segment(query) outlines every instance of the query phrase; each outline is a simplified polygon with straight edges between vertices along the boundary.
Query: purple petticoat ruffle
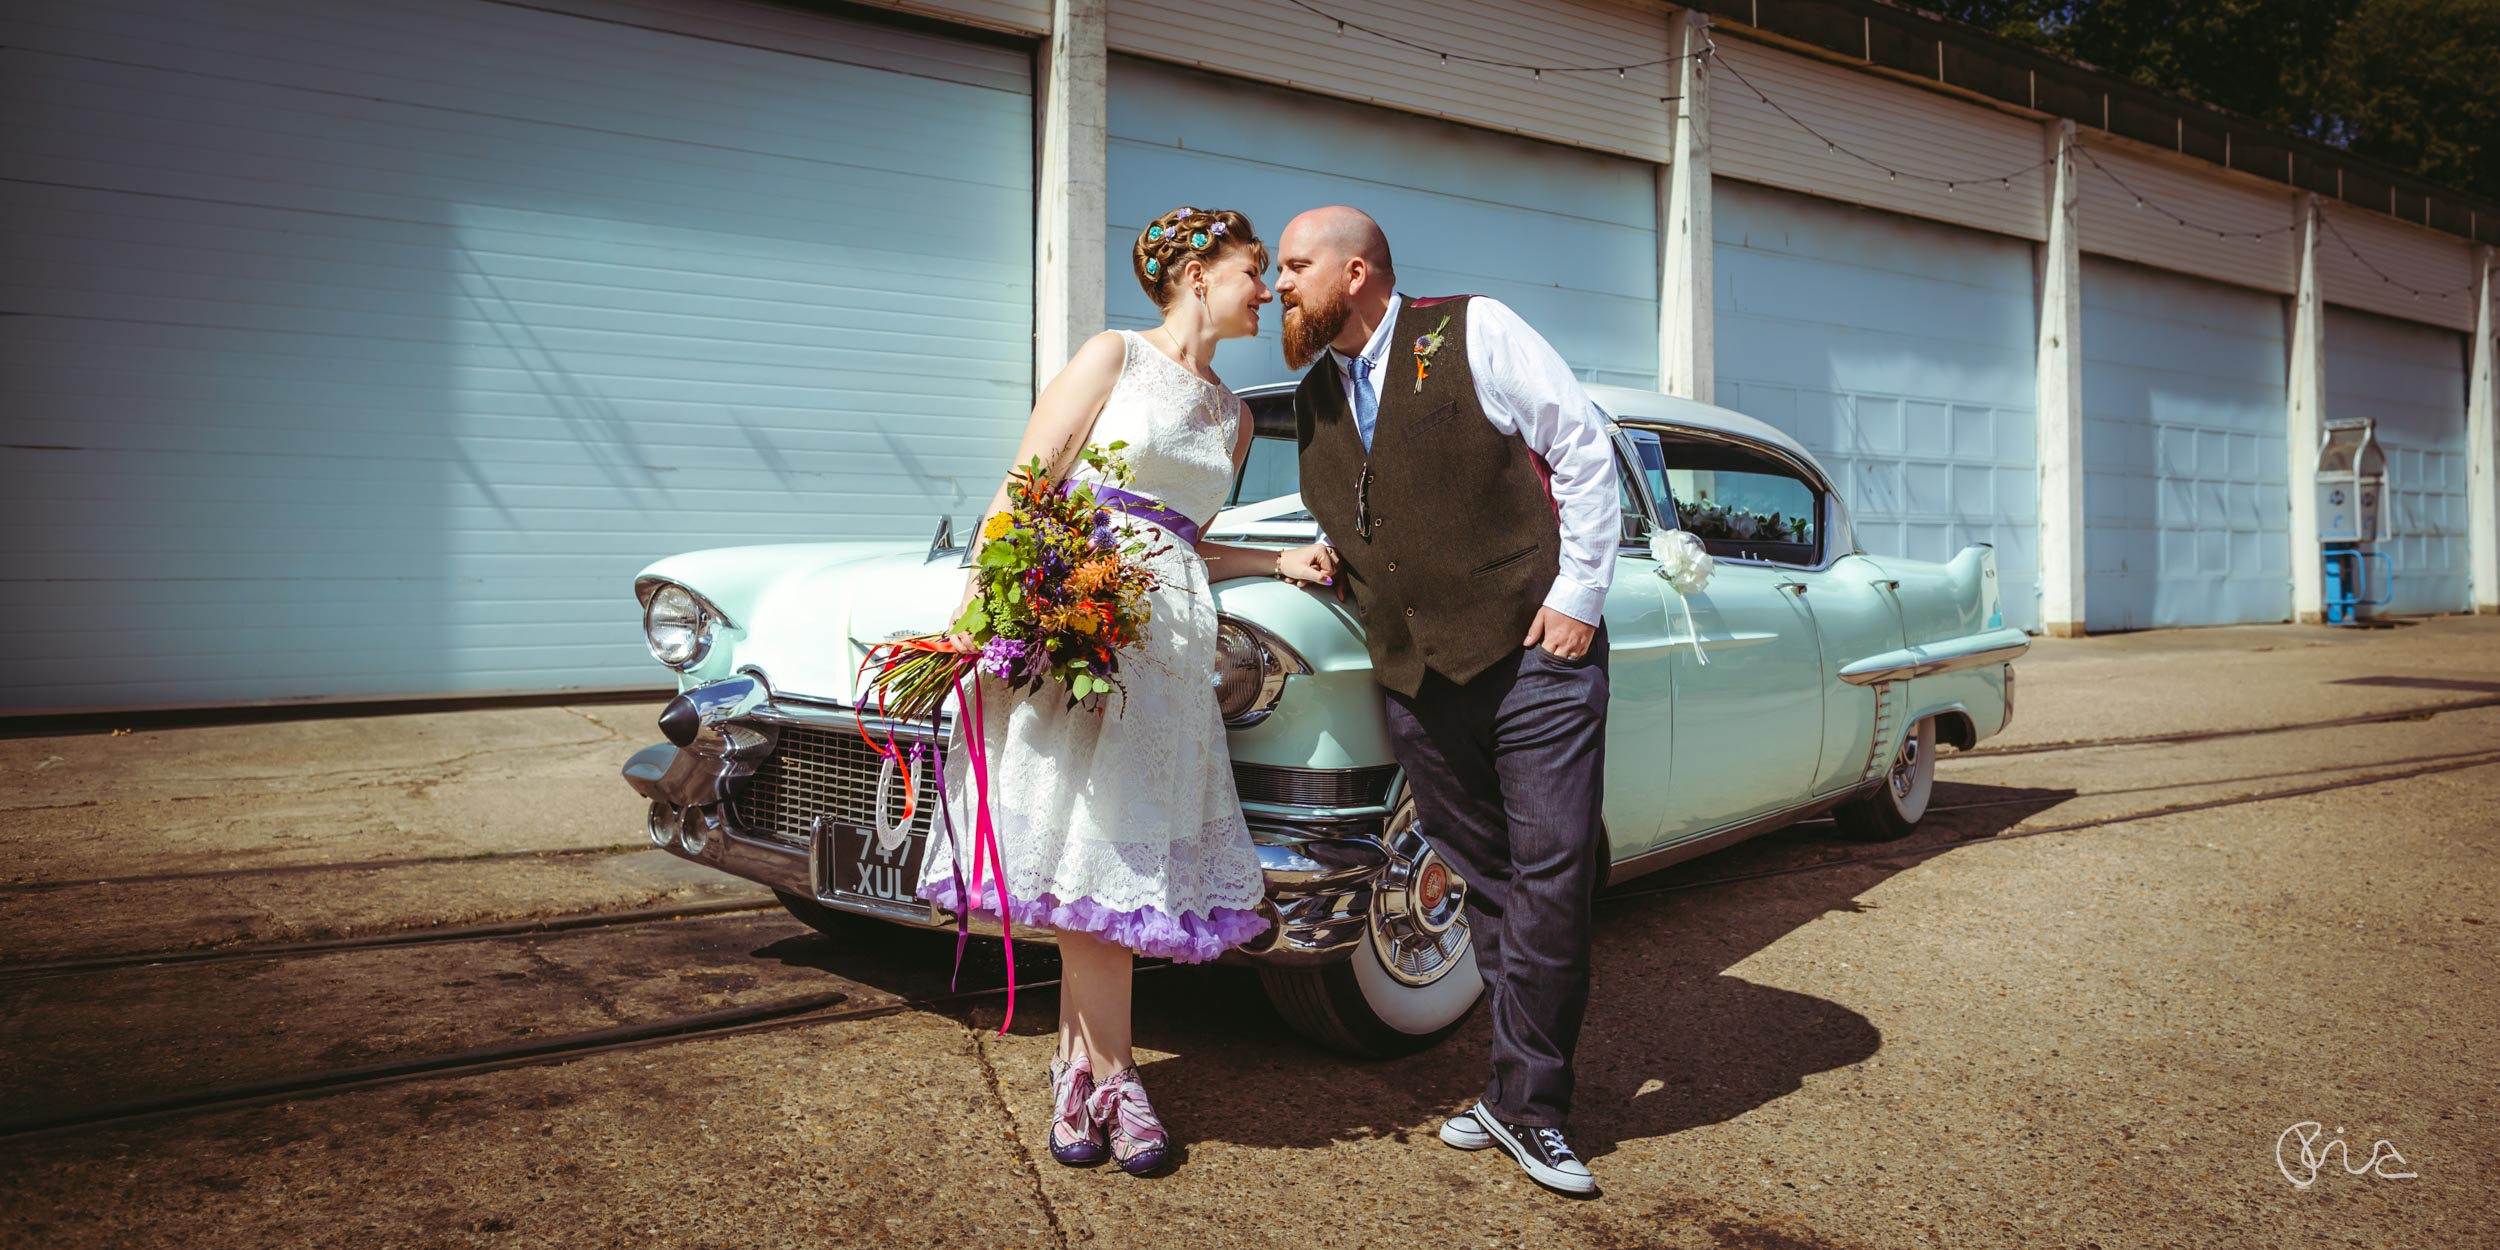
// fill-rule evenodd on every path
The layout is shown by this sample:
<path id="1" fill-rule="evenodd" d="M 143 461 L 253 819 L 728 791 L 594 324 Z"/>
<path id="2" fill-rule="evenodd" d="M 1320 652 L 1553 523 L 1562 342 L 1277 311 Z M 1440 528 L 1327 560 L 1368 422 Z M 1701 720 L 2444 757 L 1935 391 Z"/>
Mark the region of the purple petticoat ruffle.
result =
<path id="1" fill-rule="evenodd" d="M 1063 903 L 1049 893 L 1031 901 L 1009 894 L 1008 901 L 1012 922 L 1026 927 L 1085 932 L 1150 957 L 1167 958 L 1180 963 L 1206 962 L 1266 931 L 1270 922 L 1255 911 L 1217 907 L 1205 919 L 1188 912 L 1176 919 L 1154 907 L 1115 912 L 1086 897 Z M 948 911 L 961 910 L 958 880 L 951 874 L 920 887 L 918 896 Z M 994 882 L 973 909 L 975 915 L 996 918 Z"/>

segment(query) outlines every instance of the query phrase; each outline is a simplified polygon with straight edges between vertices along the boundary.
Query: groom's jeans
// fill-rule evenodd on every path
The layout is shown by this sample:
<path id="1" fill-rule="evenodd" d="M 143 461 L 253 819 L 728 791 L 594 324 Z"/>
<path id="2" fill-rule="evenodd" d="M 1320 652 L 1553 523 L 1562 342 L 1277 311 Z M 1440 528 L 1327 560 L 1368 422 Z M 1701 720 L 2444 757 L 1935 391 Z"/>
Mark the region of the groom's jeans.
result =
<path id="1" fill-rule="evenodd" d="M 1483 1100 L 1503 1120 L 1534 1126 L 1563 1127 L 1573 1093 L 1572 1059 L 1588 1000 L 1592 898 L 1602 876 L 1600 822 L 1608 679 L 1608 637 L 1601 623 L 1588 653 L 1578 661 L 1562 661 L 1540 648 L 1527 648 L 1462 686 L 1430 672 L 1415 697 L 1389 693 L 1387 710 L 1394 751 L 1414 791 L 1422 833 L 1468 885 L 1466 910 L 1493 1020 L 1491 1075 Z"/>

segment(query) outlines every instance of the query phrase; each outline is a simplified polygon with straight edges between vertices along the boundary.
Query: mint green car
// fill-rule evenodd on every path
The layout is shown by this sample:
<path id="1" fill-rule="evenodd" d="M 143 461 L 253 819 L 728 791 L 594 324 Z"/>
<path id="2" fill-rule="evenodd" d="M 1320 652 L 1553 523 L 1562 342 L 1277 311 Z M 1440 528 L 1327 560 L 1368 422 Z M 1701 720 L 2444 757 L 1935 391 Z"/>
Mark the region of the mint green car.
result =
<path id="1" fill-rule="evenodd" d="M 1609 885 L 1823 814 L 1847 837 L 1880 841 L 1909 834 L 1927 811 L 1939 746 L 1969 747 L 2003 730 L 2012 715 L 2013 665 L 2029 640 L 2004 622 L 1994 552 L 1975 544 L 1942 564 L 1865 554 L 1852 539 L 1847 507 L 1814 457 L 1784 433 L 1739 413 L 1650 392 L 1590 387 L 1615 424 L 1625 538 L 1606 608 L 1612 645 L 1604 830 Z M 855 727 L 856 671 L 867 646 L 942 627 L 963 586 L 962 551 L 944 524 L 928 549 L 869 541 L 692 551 L 651 565 L 635 582 L 650 646 L 682 690 L 660 717 L 665 742 L 635 754 L 624 778 L 648 802 L 648 836 L 671 852 L 769 886 L 799 920 L 849 941 L 873 930 L 864 918 L 937 928 L 956 921 L 912 896 L 936 798 L 935 768 L 916 769 L 917 803 L 901 843 L 884 852 L 873 830 L 900 818 L 904 785 Z M 1228 957 L 1252 963 L 1283 1018 L 1314 1041 L 1349 1053 L 1386 1056 L 1427 1046 L 1455 1029 L 1482 993 L 1469 936 L 1466 887 L 1432 851 L 1392 753 L 1359 624 L 1332 593 L 1262 578 L 1216 586 L 1224 633 L 1218 685 L 1239 795 L 1265 870 L 1271 930 Z M 1297 498 L 1289 386 L 1248 391 L 1258 433 L 1232 502 L 1206 533 L 1236 542 L 1306 543 L 1315 527 Z M 1716 563 L 1706 587 L 1680 595 L 1662 577 L 1649 537 L 1679 527 L 1697 535 Z M 876 724 L 935 760 L 947 726 Z"/>

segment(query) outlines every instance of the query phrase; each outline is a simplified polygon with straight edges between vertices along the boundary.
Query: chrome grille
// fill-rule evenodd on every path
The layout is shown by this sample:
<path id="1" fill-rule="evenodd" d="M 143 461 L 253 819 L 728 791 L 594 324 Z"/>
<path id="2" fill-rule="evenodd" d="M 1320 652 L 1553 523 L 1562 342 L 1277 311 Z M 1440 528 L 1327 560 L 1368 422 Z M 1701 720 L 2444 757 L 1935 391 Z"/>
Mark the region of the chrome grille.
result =
<path id="1" fill-rule="evenodd" d="M 820 815 L 830 815 L 837 823 L 874 828 L 877 784 L 884 761 L 854 729 L 782 725 L 775 751 L 731 799 L 732 817 L 743 832 L 805 847 L 812 823 Z M 911 762 L 916 804 L 908 830 L 915 835 L 927 835 L 935 818 L 944 755 L 942 743 L 898 734 L 895 740 Z M 899 777 L 889 801 L 889 815 L 900 815 L 904 798 Z M 927 743 L 919 759 L 911 760 L 913 746 Z"/>
<path id="2" fill-rule="evenodd" d="M 1325 808 L 1376 806 L 1385 803 L 1396 773 L 1394 765 L 1354 769 L 1313 769 L 1236 763 L 1233 768 L 1238 796 L 1242 801 Z"/>

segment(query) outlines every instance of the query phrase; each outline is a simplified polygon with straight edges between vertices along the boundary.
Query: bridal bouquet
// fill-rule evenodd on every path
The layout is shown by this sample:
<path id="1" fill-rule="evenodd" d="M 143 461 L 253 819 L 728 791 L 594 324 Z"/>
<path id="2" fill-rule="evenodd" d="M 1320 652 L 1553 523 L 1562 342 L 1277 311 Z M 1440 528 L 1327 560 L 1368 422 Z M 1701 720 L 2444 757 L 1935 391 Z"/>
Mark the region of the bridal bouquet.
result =
<path id="1" fill-rule="evenodd" d="M 996 890 L 998 916 L 1011 914 L 992 809 L 981 686 L 963 680 L 976 669 L 1024 692 L 1055 682 L 1067 688 L 1069 705 L 1097 709 L 1106 696 L 1123 688 L 1118 675 L 1121 649 L 1142 638 L 1151 613 L 1146 594 L 1161 583 L 1145 560 L 1161 551 L 1153 542 L 1154 526 L 1120 524 L 1119 511 L 1160 506 L 1126 490 L 1133 474 L 1117 441 L 1100 448 L 1088 445 L 1080 457 L 1102 477 L 1104 485 L 1052 481 L 1039 458 L 1011 474 L 1007 509 L 990 517 L 982 528 L 973 599 L 948 633 L 909 638 L 871 648 L 863 661 L 859 733 L 901 778 L 906 796 L 903 826 L 913 817 L 911 763 L 890 730 L 880 743 L 864 719 L 870 693 L 889 718 L 932 723 L 949 694 L 956 698 L 974 792 L 970 876 L 957 875 L 966 899 L 982 898 L 986 881 Z M 1002 930 L 1007 973 L 1007 1001 L 1001 1036 L 1014 1017 L 1016 980 L 1013 944 Z M 899 842 L 903 829 L 887 827 L 880 800 L 879 843 Z M 958 967 L 972 908 L 958 908 Z M 950 845 L 956 845 L 952 811 L 940 803 Z"/>
<path id="2" fill-rule="evenodd" d="M 1054 682 L 1066 688 L 1069 705 L 1098 708 L 1107 695 L 1120 690 L 1120 650 L 1141 638 L 1150 615 L 1147 595 L 1160 581 L 1144 560 L 1158 551 L 1146 535 L 1160 535 L 1150 526 L 1123 526 L 1119 515 L 1089 482 L 1053 482 L 1037 458 L 1011 474 L 1008 509 L 991 516 L 981 532 L 975 596 L 947 634 L 924 635 L 872 649 L 863 670 L 888 714 L 904 720 L 927 720 L 974 668 L 1024 693 Z M 1114 488 L 1133 480 L 1122 441 L 1084 448 L 1080 458 Z"/>

